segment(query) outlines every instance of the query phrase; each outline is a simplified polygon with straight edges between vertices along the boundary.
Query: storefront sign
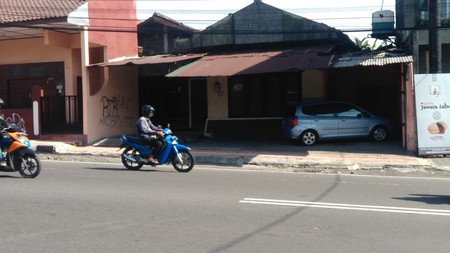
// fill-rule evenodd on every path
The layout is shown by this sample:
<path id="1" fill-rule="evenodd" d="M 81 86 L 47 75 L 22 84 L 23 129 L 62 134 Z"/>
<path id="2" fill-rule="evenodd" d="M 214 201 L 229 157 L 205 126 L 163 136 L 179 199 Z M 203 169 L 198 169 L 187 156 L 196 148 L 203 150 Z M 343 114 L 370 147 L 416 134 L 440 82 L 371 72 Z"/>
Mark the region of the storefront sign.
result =
<path id="1" fill-rule="evenodd" d="M 450 129 L 448 129 L 450 125 L 450 74 L 420 74 L 415 76 L 415 89 L 417 125 L 418 145 L 418 155 L 431 155 L 450 154 Z"/>

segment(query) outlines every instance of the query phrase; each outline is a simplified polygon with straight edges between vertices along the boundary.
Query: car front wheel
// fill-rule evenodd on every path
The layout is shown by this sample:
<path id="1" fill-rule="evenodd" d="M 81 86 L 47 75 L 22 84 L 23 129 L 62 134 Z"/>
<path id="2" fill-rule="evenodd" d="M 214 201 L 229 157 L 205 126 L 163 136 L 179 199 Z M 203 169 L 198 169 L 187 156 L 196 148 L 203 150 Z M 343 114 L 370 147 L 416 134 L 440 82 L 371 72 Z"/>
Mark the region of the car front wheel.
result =
<path id="1" fill-rule="evenodd" d="M 388 139 L 389 135 L 389 133 L 386 127 L 382 126 L 377 126 L 372 130 L 371 135 L 371 139 L 378 142 L 386 141 Z"/>
<path id="2" fill-rule="evenodd" d="M 306 130 L 301 134 L 300 139 L 301 144 L 308 146 L 310 146 L 316 144 L 318 139 L 318 135 L 315 131 L 311 130 Z"/>

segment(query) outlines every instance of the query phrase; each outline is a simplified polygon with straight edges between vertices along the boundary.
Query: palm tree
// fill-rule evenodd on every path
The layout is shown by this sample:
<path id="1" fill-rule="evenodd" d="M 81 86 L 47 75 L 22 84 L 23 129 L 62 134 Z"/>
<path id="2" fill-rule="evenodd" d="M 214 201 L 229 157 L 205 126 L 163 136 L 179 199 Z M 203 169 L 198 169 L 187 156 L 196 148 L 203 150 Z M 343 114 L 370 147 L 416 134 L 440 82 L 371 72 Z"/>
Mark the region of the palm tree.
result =
<path id="1" fill-rule="evenodd" d="M 357 47 L 361 49 L 362 50 L 367 50 L 367 49 L 371 50 L 371 46 L 370 48 L 368 41 L 366 40 L 367 38 L 360 39 L 356 37 L 354 37 L 354 42 L 356 46 Z"/>
<path id="2" fill-rule="evenodd" d="M 377 41 L 376 39 L 372 45 L 369 45 L 367 38 L 360 39 L 356 37 L 354 37 L 354 42 L 356 46 L 357 47 L 361 49 L 361 50 L 365 50 L 374 51 L 381 48 L 383 46 L 381 45 L 377 46 Z"/>

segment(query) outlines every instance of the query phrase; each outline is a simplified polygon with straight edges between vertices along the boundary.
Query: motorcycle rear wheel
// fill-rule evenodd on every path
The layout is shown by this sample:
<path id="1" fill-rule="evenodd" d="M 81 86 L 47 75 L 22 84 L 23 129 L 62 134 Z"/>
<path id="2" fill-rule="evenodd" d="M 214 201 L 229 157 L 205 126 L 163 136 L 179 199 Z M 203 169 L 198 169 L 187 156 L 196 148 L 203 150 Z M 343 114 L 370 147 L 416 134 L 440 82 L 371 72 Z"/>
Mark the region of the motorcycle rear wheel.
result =
<path id="1" fill-rule="evenodd" d="M 179 155 L 182 161 L 177 157 L 179 156 L 174 156 L 172 160 L 172 164 L 176 171 L 177 170 L 178 172 L 182 172 L 184 173 L 188 172 L 192 170 L 194 166 L 194 159 L 191 153 L 187 150 L 180 150 L 179 153 Z"/>
<path id="2" fill-rule="evenodd" d="M 139 151 L 135 150 L 131 147 L 127 147 L 123 152 L 121 156 L 121 159 L 124 166 L 129 170 L 139 170 L 144 164 L 140 162 L 139 161 L 140 155 Z M 128 156 L 136 159 L 138 161 L 134 162 L 126 158 L 126 156 Z"/>
<path id="3" fill-rule="evenodd" d="M 23 156 L 17 155 L 14 160 L 14 166 L 18 171 L 21 175 L 22 177 L 27 178 L 33 178 L 37 177 L 40 173 L 41 169 L 41 165 L 39 160 L 37 156 L 35 155 L 30 154 L 26 154 Z"/>

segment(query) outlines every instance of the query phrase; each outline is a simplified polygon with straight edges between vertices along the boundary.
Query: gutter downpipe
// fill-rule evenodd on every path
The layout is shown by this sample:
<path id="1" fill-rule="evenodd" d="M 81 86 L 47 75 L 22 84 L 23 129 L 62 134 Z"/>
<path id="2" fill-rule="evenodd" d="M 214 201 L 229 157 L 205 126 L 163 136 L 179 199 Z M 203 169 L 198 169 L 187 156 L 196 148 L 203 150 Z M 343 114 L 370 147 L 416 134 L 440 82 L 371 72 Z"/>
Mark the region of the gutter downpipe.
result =
<path id="1" fill-rule="evenodd" d="M 88 27 L 84 26 L 81 35 L 81 54 L 82 86 L 82 97 L 83 119 L 83 134 L 87 134 L 89 132 L 88 125 L 88 114 L 85 109 L 88 108 L 89 90 L 89 72 L 87 66 L 90 66 L 89 59 L 89 36 Z M 83 143 L 86 144 L 88 143 Z"/>

